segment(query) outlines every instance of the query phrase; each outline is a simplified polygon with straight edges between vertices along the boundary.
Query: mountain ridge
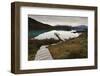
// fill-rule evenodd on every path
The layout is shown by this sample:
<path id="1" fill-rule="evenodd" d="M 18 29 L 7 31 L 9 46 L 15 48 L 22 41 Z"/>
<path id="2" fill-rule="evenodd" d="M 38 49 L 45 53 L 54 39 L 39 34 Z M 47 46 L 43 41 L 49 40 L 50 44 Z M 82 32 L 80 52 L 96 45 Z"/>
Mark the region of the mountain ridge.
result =
<path id="1" fill-rule="evenodd" d="M 84 25 L 70 26 L 72 25 L 58 25 L 52 26 L 48 24 L 45 24 L 36 20 L 29 17 L 28 18 L 28 29 L 29 31 L 34 30 L 65 30 L 69 31 L 73 30 L 80 31 L 86 31 L 88 28 L 88 26 Z"/>
<path id="2" fill-rule="evenodd" d="M 29 17 L 28 18 L 28 29 L 29 31 L 34 30 L 36 30 L 45 29 L 53 27 L 47 24 L 42 23 L 36 20 Z"/>

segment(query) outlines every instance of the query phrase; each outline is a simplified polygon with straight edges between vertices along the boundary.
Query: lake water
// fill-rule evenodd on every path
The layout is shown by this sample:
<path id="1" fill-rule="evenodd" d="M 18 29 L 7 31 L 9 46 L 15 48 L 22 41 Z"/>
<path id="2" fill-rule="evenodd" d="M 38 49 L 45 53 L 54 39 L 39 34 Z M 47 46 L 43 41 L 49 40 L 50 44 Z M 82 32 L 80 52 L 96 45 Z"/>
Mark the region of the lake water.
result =
<path id="1" fill-rule="evenodd" d="M 45 32 L 48 32 L 50 30 L 32 30 L 34 31 L 30 31 L 29 30 L 28 35 L 29 38 L 39 36 L 37 35 L 41 34 Z"/>

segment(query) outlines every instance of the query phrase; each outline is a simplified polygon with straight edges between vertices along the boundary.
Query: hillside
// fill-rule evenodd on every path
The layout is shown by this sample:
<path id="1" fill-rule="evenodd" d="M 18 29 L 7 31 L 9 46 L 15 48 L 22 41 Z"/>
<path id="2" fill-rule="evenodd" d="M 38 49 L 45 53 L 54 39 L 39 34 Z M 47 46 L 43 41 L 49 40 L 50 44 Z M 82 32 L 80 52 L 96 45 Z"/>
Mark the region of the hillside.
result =
<path id="1" fill-rule="evenodd" d="M 87 33 L 82 33 L 81 35 L 76 38 L 69 39 L 65 41 L 56 40 L 52 39 L 47 39 L 39 40 L 35 39 L 29 40 L 29 42 L 27 43 L 29 43 L 28 47 L 29 51 L 28 50 L 29 57 L 28 55 L 28 60 L 34 60 L 36 54 L 39 49 L 42 45 L 48 45 L 48 47 L 47 47 L 49 50 L 54 60 L 55 59 L 67 59 L 82 58 L 87 58 L 88 54 L 87 48 L 88 49 Z"/>
<path id="2" fill-rule="evenodd" d="M 47 24 L 44 24 L 34 19 L 30 18 L 28 18 L 28 29 L 29 31 L 34 30 L 41 30 L 51 28 L 53 27 Z"/>
<path id="3" fill-rule="evenodd" d="M 53 26 L 53 29 L 56 30 L 65 30 L 69 31 L 73 30 L 72 27 L 73 26 L 65 25 L 57 25 Z"/>
<path id="4" fill-rule="evenodd" d="M 72 27 L 72 29 L 77 31 L 78 32 L 84 32 L 88 30 L 88 26 L 84 25 L 77 25 L 79 26 Z"/>
<path id="5" fill-rule="evenodd" d="M 68 59 L 81 58 L 87 58 L 88 54 L 87 56 L 88 53 L 87 52 L 88 47 L 87 49 L 88 45 L 87 46 L 88 42 L 87 39 L 87 35 L 88 34 L 84 33 L 79 36 L 79 37 L 67 40 L 63 42 L 59 42 L 54 45 L 49 45 L 48 48 L 54 59 Z"/>

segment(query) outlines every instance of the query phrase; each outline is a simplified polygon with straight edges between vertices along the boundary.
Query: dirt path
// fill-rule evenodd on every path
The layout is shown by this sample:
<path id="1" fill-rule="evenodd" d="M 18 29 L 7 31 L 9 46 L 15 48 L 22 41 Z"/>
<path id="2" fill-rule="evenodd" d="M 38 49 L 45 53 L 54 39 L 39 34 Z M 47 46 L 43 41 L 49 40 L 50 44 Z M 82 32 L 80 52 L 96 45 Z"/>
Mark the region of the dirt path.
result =
<path id="1" fill-rule="evenodd" d="M 36 57 L 35 55 L 35 60 L 52 60 L 53 59 L 46 45 L 42 46 L 41 46 L 39 50 L 37 52 Z"/>

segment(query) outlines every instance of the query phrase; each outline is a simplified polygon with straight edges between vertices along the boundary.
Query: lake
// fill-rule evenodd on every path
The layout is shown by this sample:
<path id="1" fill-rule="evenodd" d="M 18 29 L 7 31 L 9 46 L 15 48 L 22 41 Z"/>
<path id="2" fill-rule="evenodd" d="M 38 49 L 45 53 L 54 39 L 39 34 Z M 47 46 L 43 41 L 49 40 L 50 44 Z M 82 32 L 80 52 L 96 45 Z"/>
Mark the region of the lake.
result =
<path id="1" fill-rule="evenodd" d="M 34 31 L 29 31 L 28 34 L 29 39 L 30 38 L 38 36 L 38 35 L 43 33 L 46 32 L 51 31 L 49 30 L 32 30 Z"/>

